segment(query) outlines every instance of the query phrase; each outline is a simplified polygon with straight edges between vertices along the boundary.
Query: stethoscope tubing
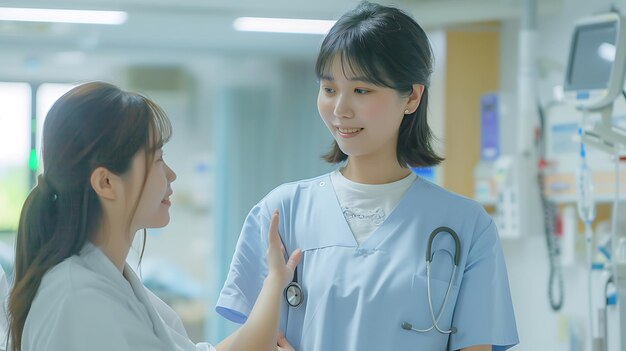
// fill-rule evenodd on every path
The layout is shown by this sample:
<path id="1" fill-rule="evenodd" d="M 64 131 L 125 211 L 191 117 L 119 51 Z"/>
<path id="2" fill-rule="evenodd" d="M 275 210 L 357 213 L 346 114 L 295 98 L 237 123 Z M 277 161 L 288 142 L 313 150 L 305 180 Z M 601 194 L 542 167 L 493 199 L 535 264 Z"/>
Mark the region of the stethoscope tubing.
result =
<path id="1" fill-rule="evenodd" d="M 438 323 L 445 309 L 451 288 L 453 282 L 456 276 L 457 269 L 460 259 L 460 240 L 456 232 L 452 229 L 448 227 L 443 226 L 437 228 L 431 232 L 428 241 L 426 253 L 427 291 L 429 309 L 432 325 L 426 329 L 419 329 L 413 328 L 411 324 L 407 322 L 403 322 L 401 326 L 404 329 L 422 333 L 425 333 L 435 329 L 442 334 L 453 334 L 457 332 L 455 327 L 445 330 L 439 327 Z M 453 271 L 451 275 L 441 308 L 436 317 L 433 306 L 430 280 L 431 276 L 430 271 L 430 265 L 432 261 L 432 243 L 436 236 L 441 233 L 446 233 L 452 236 L 455 242 L 454 265 Z M 284 296 L 287 303 L 290 307 L 295 308 L 301 306 L 304 299 L 304 294 L 302 288 L 298 282 L 297 266 L 292 281 L 284 290 Z"/>

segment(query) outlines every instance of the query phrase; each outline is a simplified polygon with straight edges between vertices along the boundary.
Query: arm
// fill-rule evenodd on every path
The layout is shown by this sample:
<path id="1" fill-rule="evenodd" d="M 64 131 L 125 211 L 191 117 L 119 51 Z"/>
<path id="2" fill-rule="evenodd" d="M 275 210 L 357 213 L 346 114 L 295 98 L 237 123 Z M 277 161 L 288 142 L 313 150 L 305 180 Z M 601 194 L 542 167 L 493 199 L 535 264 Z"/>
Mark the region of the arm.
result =
<path id="1" fill-rule="evenodd" d="M 269 245 L 267 253 L 268 275 L 264 281 L 262 289 L 248 318 L 241 328 L 215 347 L 220 351 L 235 350 L 239 351 L 254 350 L 275 350 L 277 345 L 277 331 L 280 309 L 281 298 L 284 287 L 289 283 L 293 276 L 295 268 L 301 257 L 301 250 L 295 250 L 285 265 L 284 252 L 278 233 L 278 212 L 273 213 L 269 231 Z"/>
<path id="2" fill-rule="evenodd" d="M 453 316 L 453 324 L 461 333 L 457 333 L 450 336 L 450 350 L 461 350 L 469 345 L 491 345 L 497 350 L 506 350 L 519 343 L 505 262 L 495 223 L 482 210 L 471 241 L 466 240 L 465 248 L 469 245 L 469 249 L 464 266 L 464 271 L 458 294 Z M 486 350 L 492 349 L 488 346 Z"/>
<path id="3" fill-rule="evenodd" d="M 473 346 L 461 349 L 460 351 L 491 351 L 492 349 L 492 345 L 476 345 L 478 346 Z"/>

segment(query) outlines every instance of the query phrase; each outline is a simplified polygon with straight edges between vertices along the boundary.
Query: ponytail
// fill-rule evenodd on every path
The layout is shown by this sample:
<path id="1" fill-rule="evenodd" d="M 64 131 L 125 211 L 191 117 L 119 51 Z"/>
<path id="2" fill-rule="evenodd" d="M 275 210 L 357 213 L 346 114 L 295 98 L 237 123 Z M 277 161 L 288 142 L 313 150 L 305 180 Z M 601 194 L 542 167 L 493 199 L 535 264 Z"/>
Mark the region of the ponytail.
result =
<path id="1" fill-rule="evenodd" d="M 31 305 L 45 272 L 57 263 L 53 258 L 54 252 L 45 252 L 44 248 L 50 241 L 50 235 L 56 226 L 57 208 L 56 204 L 58 197 L 52 187 L 46 183 L 44 176 L 39 175 L 37 186 L 33 189 L 27 198 L 21 212 L 16 245 L 16 253 L 14 273 L 14 286 L 10 293 L 8 302 L 11 348 L 15 351 L 21 350 L 21 340 L 23 328 Z"/>
<path id="2" fill-rule="evenodd" d="M 79 252 L 88 239 L 88 234 L 93 228 L 101 210 L 96 194 L 88 185 L 62 192 L 57 192 L 45 175 L 38 176 L 38 184 L 30 193 L 22 209 L 17 235 L 14 284 L 9 296 L 8 308 L 9 312 L 9 332 L 11 351 L 20 351 L 22 335 L 25 323 L 33 301 L 41 283 L 42 278 L 47 271 L 67 258 Z"/>

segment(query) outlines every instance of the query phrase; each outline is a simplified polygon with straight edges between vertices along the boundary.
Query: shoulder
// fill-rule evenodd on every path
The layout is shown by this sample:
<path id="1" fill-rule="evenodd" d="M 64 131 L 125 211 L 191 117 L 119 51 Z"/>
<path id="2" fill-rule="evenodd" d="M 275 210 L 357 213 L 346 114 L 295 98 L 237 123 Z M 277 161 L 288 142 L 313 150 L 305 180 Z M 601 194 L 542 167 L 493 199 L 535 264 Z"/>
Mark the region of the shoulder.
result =
<path id="1" fill-rule="evenodd" d="M 47 294 L 56 291 L 62 291 L 65 293 L 76 293 L 85 291 L 98 290 L 110 286 L 110 282 L 106 278 L 95 272 L 81 262 L 81 258 L 77 256 L 72 256 L 50 269 L 43 277 L 39 290 L 40 294 Z"/>
<path id="2" fill-rule="evenodd" d="M 111 311 L 111 307 L 119 304 L 124 309 L 124 298 L 121 291 L 113 286 L 105 279 L 81 264 L 77 256 L 72 256 L 54 267 L 45 274 L 32 305 L 30 314 L 40 315 L 43 319 L 75 312 L 82 312 L 87 313 L 96 309 L 102 312 Z"/>
<path id="3" fill-rule="evenodd" d="M 289 209 L 293 203 L 298 202 L 303 196 L 307 197 L 313 194 L 314 190 L 322 186 L 330 186 L 330 174 L 324 174 L 316 177 L 292 182 L 285 183 L 275 188 L 256 204 L 252 211 L 263 212 L 269 216 L 269 215 L 273 209 Z"/>
<path id="4" fill-rule="evenodd" d="M 440 186 L 418 177 L 416 180 L 416 189 L 413 193 L 415 200 L 420 202 L 425 205 L 421 207 L 436 217 L 443 216 L 445 220 L 456 224 L 456 226 L 469 229 L 477 235 L 494 225 L 491 217 L 480 203 L 474 200 L 448 190 Z"/>
<path id="5" fill-rule="evenodd" d="M 478 214 L 487 214 L 481 204 L 474 200 L 459 194 L 455 193 L 422 178 L 418 177 L 415 182 L 418 182 L 417 186 L 421 189 L 420 193 L 424 196 L 428 196 L 430 202 L 431 200 L 433 205 L 435 205 L 439 207 L 446 206 L 451 210 L 463 210 Z"/>

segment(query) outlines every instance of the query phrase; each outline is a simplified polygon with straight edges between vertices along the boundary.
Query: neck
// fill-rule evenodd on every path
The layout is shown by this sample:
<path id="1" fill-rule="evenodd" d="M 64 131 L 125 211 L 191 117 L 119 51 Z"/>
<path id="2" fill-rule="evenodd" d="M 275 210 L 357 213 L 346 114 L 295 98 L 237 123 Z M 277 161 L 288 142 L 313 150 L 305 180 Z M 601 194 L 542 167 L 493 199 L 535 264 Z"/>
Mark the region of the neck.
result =
<path id="1" fill-rule="evenodd" d="M 394 154 L 394 158 L 377 159 L 366 157 L 349 157 L 346 167 L 342 169 L 342 174 L 348 179 L 355 182 L 363 184 L 385 184 L 397 181 L 406 177 L 411 173 L 410 169 L 400 166 Z"/>
<path id="2" fill-rule="evenodd" d="M 126 222 L 122 220 L 114 221 L 104 216 L 102 224 L 99 229 L 95 234 L 92 240 L 93 244 L 99 247 L 114 265 L 122 272 L 124 268 L 128 254 L 134 235 L 129 232 L 123 225 L 115 225 L 112 223 L 122 223 Z"/>

